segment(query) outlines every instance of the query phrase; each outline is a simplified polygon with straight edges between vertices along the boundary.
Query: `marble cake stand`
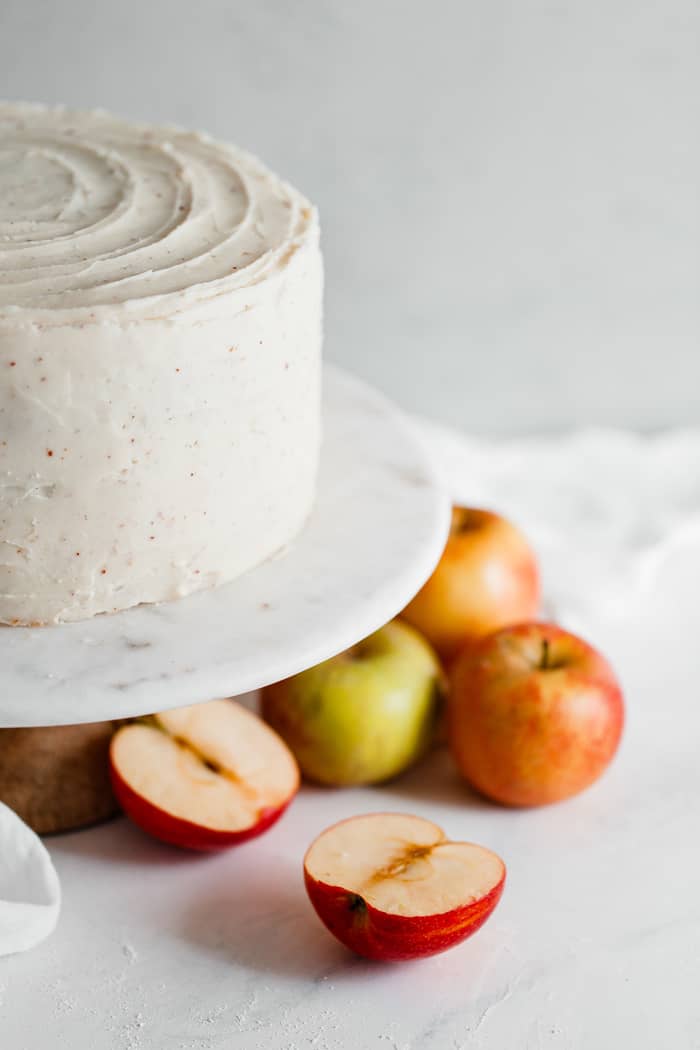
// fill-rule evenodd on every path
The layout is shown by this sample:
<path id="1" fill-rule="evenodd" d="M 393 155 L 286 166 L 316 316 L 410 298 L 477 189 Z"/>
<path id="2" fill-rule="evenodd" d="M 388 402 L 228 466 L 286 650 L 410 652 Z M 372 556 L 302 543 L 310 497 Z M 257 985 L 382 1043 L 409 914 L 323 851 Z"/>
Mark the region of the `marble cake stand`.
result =
<path id="1" fill-rule="evenodd" d="M 45 628 L 0 628 L 0 727 L 44 726 L 116 719 L 249 691 L 299 671 L 355 643 L 395 615 L 422 585 L 439 558 L 449 527 L 449 499 L 435 479 L 431 462 L 401 414 L 382 396 L 355 379 L 327 365 L 324 389 L 324 440 L 317 504 L 305 531 L 284 556 L 268 562 L 232 584 L 173 603 L 142 607 L 82 623 Z"/>

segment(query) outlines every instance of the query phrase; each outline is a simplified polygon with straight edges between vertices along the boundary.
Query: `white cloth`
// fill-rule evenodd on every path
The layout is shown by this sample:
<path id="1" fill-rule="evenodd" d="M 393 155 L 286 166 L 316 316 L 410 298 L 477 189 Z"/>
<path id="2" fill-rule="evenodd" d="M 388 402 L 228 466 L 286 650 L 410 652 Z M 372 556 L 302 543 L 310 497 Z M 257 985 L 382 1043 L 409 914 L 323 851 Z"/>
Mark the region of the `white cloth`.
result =
<path id="1" fill-rule="evenodd" d="M 60 908 L 60 886 L 57 874 L 47 851 L 38 837 L 9 807 L 0 802 L 0 957 L 31 948 L 47 937 L 56 926 Z"/>
<path id="2" fill-rule="evenodd" d="M 420 420 L 420 432 L 455 501 L 496 510 L 520 525 L 535 547 L 542 569 L 546 616 L 575 629 L 584 629 L 601 617 L 625 616 L 652 593 L 667 560 L 682 547 L 694 548 L 695 556 L 687 559 L 688 571 L 695 574 L 700 584 L 700 429 L 676 430 L 648 436 L 617 430 L 585 429 L 560 437 L 522 438 L 498 441 L 470 438 L 435 424 Z"/>

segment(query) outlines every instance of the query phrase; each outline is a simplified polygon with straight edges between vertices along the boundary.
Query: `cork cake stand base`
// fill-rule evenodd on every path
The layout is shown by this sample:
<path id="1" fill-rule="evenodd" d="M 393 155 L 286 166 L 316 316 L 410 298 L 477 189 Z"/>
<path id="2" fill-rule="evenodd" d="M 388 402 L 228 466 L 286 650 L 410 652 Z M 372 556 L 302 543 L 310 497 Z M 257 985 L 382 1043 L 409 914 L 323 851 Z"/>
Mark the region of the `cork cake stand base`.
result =
<path id="1" fill-rule="evenodd" d="M 86 827 L 113 816 L 119 810 L 110 785 L 108 762 L 108 748 L 116 723 L 109 721 L 79 725 L 0 729 L 0 800 L 9 806 L 38 834 L 48 834 Z"/>

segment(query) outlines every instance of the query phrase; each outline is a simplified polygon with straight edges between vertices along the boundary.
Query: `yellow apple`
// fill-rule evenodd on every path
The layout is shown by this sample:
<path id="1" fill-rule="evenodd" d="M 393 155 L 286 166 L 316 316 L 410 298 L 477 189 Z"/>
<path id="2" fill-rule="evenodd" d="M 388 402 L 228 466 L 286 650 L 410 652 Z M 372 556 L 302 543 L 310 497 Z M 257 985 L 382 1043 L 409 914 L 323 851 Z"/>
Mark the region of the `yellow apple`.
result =
<path id="1" fill-rule="evenodd" d="M 311 781 L 329 785 L 353 785 L 380 782 L 397 775 L 419 757 L 431 743 L 440 711 L 443 688 L 443 672 L 434 651 L 418 632 L 406 624 L 394 620 L 352 648 L 301 673 L 262 690 L 262 715 L 291 748 L 303 773 Z"/>

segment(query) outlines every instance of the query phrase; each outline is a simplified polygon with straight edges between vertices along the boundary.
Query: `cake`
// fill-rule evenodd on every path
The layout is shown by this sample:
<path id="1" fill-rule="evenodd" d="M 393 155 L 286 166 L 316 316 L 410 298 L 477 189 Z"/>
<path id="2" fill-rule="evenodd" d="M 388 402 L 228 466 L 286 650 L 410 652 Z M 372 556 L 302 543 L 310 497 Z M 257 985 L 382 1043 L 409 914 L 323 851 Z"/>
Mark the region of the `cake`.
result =
<path id="1" fill-rule="evenodd" d="M 314 496 L 320 440 L 320 380 L 322 273 L 317 214 L 307 200 L 245 151 L 175 127 L 143 127 L 105 113 L 0 103 L 0 624 L 50 624 L 84 619 L 141 604 L 166 601 L 233 580 L 290 544 L 308 517 Z"/>

